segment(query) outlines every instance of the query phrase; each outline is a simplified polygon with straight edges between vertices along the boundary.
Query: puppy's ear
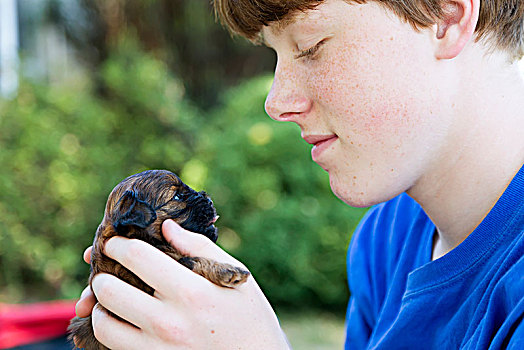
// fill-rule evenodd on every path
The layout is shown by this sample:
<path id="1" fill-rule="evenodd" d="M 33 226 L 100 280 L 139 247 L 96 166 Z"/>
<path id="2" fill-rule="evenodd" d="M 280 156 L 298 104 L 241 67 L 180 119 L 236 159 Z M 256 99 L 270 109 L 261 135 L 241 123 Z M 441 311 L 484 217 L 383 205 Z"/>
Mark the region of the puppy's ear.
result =
<path id="1" fill-rule="evenodd" d="M 113 213 L 113 225 L 117 233 L 121 234 L 129 230 L 132 225 L 140 228 L 145 228 L 155 221 L 157 217 L 154 209 L 147 203 L 137 198 L 136 194 L 131 191 L 126 191 L 119 200 Z"/>

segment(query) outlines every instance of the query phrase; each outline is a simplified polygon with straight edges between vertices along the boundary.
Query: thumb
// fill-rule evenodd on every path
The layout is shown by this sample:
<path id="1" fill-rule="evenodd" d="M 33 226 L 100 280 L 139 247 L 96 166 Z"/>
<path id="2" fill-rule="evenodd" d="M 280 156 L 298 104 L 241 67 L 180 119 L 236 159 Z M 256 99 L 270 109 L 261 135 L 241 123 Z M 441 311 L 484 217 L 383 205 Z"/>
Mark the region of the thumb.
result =
<path id="1" fill-rule="evenodd" d="M 203 257 L 224 263 L 228 263 L 237 266 L 246 268 L 245 266 L 235 259 L 206 237 L 200 234 L 186 230 L 169 218 L 162 223 L 162 230 L 164 237 L 170 245 L 176 248 L 184 255 L 195 257 Z"/>
<path id="2" fill-rule="evenodd" d="M 83 258 L 86 263 L 89 264 L 91 263 L 91 259 L 92 249 L 94 247 L 90 246 L 87 248 L 86 248 L 83 254 Z"/>

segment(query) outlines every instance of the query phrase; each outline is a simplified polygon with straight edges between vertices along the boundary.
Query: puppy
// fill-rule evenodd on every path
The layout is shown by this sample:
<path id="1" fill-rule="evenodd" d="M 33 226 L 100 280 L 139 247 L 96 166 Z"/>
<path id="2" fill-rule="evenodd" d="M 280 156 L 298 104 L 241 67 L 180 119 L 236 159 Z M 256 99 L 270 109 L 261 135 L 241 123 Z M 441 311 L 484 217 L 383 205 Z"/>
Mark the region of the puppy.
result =
<path id="1" fill-rule="evenodd" d="M 103 272 L 112 274 L 153 296 L 154 290 L 135 275 L 117 262 L 103 255 L 103 246 L 108 239 L 114 236 L 122 236 L 146 241 L 201 276 L 218 285 L 232 288 L 245 282 L 249 276 L 249 272 L 241 268 L 200 257 L 190 257 L 184 255 L 165 240 L 161 232 L 163 220 L 172 219 L 187 230 L 202 234 L 214 242 L 218 239 L 217 230 L 214 224 L 218 217 L 212 202 L 205 192 L 197 192 L 186 185 L 173 173 L 163 170 L 151 170 L 130 176 L 117 185 L 110 194 L 106 205 L 104 217 L 96 232 L 91 257 L 91 272 L 89 278 L 89 285 L 97 273 Z M 69 339 L 75 343 L 76 347 L 91 350 L 108 349 L 98 342 L 94 336 L 90 316 L 85 318 L 76 317 L 72 319 L 69 328 Z M 119 317 L 106 310 L 111 316 Z"/>

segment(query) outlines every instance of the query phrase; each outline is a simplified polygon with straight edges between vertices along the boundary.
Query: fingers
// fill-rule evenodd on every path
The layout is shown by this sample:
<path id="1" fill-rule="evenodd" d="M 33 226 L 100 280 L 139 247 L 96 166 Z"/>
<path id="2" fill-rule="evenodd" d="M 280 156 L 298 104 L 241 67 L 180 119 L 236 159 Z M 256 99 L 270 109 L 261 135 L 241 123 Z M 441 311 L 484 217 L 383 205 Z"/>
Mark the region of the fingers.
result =
<path id="1" fill-rule="evenodd" d="M 162 228 L 163 234 L 167 241 L 174 247 L 175 247 L 185 255 L 203 257 L 215 260 L 222 263 L 226 263 L 245 268 L 241 263 L 228 254 L 217 245 L 215 244 L 206 237 L 200 234 L 185 230 L 179 225 L 170 219 L 163 222 Z"/>
<path id="2" fill-rule="evenodd" d="M 86 317 L 90 315 L 95 304 L 96 304 L 96 299 L 88 285 L 82 292 L 80 298 L 77 302 L 75 306 L 75 312 L 78 317 Z M 83 256 L 84 261 L 90 265 L 91 257 L 92 246 L 90 246 L 84 251 Z"/>
<path id="3" fill-rule="evenodd" d="M 144 338 L 140 329 L 133 326 L 128 323 L 119 320 L 111 316 L 97 304 L 93 311 L 92 318 L 94 334 L 97 339 L 108 348 L 116 350 L 121 349 L 148 349 L 147 344 L 144 343 Z"/>
<path id="4" fill-rule="evenodd" d="M 86 263 L 90 264 L 91 260 L 91 258 L 92 246 L 91 246 L 87 248 L 86 249 L 83 254 L 83 258 Z"/>
<path id="5" fill-rule="evenodd" d="M 144 241 L 119 237 L 113 237 L 104 245 L 104 253 L 111 258 L 117 261 L 130 270 L 151 287 L 162 294 L 166 294 L 174 290 L 178 290 L 181 285 L 188 283 L 198 283 L 202 286 L 203 281 L 208 282 L 203 277 L 199 276 L 177 262 L 167 255 Z"/>
<path id="6" fill-rule="evenodd" d="M 153 312 L 160 311 L 159 301 L 152 296 L 112 275 L 104 273 L 100 273 L 95 276 L 92 282 L 93 290 L 100 304 L 110 311 L 131 323 L 139 327 L 149 326 L 149 323 L 144 316 L 144 310 L 148 310 L 148 312 Z"/>
<path id="7" fill-rule="evenodd" d="M 75 308 L 75 312 L 77 316 L 82 318 L 90 315 L 95 304 L 96 304 L 96 300 L 89 286 L 87 286 L 83 291 L 80 298 L 76 304 Z"/>

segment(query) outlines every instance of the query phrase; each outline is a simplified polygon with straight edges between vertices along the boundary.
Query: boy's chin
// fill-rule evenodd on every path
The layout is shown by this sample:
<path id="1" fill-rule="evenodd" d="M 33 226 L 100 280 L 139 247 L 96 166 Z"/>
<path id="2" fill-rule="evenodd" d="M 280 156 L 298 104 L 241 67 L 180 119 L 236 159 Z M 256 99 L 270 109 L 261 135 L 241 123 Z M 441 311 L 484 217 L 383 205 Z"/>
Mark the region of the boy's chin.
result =
<path id="1" fill-rule="evenodd" d="M 330 176 L 330 184 L 332 191 L 338 198 L 351 207 L 363 208 L 372 206 L 390 200 L 404 191 L 398 190 L 393 190 L 393 191 L 386 189 L 379 185 L 375 186 L 370 184 L 367 186 L 359 186 L 355 184 L 346 184 L 335 179 Z"/>

